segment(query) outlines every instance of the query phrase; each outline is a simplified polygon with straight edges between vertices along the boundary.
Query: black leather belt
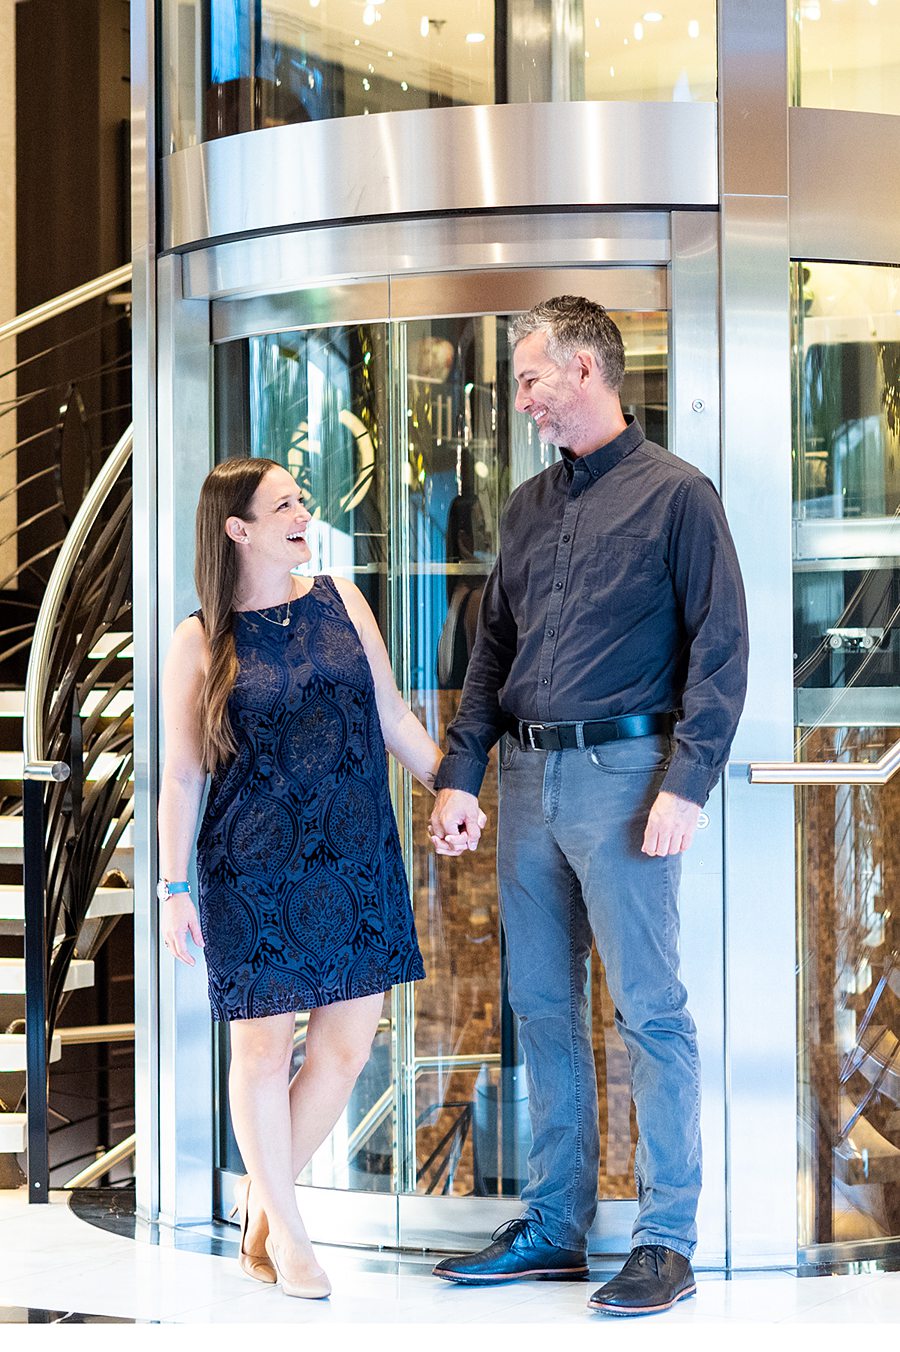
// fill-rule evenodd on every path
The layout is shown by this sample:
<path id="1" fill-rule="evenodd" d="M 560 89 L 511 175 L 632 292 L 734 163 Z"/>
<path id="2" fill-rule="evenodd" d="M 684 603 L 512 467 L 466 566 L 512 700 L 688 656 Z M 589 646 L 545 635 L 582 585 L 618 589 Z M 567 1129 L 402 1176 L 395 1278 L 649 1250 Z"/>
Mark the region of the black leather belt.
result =
<path id="1" fill-rule="evenodd" d="M 514 738 L 523 750 L 537 750 L 554 751 L 583 748 L 617 740 L 671 733 L 677 716 L 672 712 L 666 712 L 621 717 L 594 721 L 546 723 L 521 721 L 507 717 L 504 730 Z"/>

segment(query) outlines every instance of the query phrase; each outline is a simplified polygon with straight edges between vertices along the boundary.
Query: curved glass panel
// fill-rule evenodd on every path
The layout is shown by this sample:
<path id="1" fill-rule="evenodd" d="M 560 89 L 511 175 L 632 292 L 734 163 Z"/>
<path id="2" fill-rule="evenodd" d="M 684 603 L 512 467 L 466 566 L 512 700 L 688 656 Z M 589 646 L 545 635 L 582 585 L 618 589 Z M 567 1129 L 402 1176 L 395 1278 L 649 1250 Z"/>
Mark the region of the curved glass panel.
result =
<path id="1" fill-rule="evenodd" d="M 900 113 L 900 28 L 896 4 L 886 0 L 813 0 L 793 0 L 794 42 L 794 102 L 802 106 L 894 114 Z"/>
<path id="2" fill-rule="evenodd" d="M 497 553 L 500 511 L 513 487 L 556 459 L 556 450 L 539 445 L 530 421 L 515 414 L 506 316 L 487 315 L 310 329 L 234 341 L 216 348 L 217 455 L 263 454 L 287 466 L 304 488 L 313 516 L 311 573 L 326 571 L 351 578 L 362 588 L 383 630 L 401 690 L 438 742 L 457 707 L 470 654 L 481 591 Z M 490 822 L 479 851 L 456 860 L 436 858 L 424 833 L 431 801 L 427 792 L 394 766 L 395 800 L 427 979 L 395 990 L 385 1007 L 373 1054 L 339 1123 L 298 1181 L 322 1187 L 457 1196 L 518 1196 L 525 1179 L 530 1136 L 525 1080 L 515 1021 L 506 997 L 505 960 L 497 896 L 494 834 L 500 769 L 494 752 L 480 799 Z M 634 1198 L 634 1130 L 628 1059 L 597 954 L 589 976 L 603 1151 L 598 1193 L 602 1199 Z M 661 312 L 613 312 L 625 340 L 629 366 L 622 401 L 657 442 L 668 443 L 668 314 Z M 227 1031 L 218 1028 L 218 1168 L 242 1171 L 226 1108 Z M 294 1070 L 302 1065 L 308 1015 L 297 1017 Z"/>
<path id="3" fill-rule="evenodd" d="M 798 760 L 877 761 L 900 735 L 900 269 L 812 263 L 794 266 L 795 342 L 794 556 L 796 751 Z M 900 926 L 894 898 L 900 814 L 900 777 L 884 785 L 805 787 L 797 789 L 800 1079 L 801 1245 L 812 1251 L 826 1245 L 833 1256 L 872 1253 L 871 1242 L 900 1237 Z M 845 1247 L 868 1240 L 866 1251 Z"/>
<path id="4" fill-rule="evenodd" d="M 371 113 L 463 105 L 579 100 L 714 101 L 716 96 L 716 0 L 669 0 L 657 9 L 643 0 L 462 0 L 430 7 L 404 0 L 163 0 L 160 80 L 165 154 L 209 139 L 265 127 Z"/>

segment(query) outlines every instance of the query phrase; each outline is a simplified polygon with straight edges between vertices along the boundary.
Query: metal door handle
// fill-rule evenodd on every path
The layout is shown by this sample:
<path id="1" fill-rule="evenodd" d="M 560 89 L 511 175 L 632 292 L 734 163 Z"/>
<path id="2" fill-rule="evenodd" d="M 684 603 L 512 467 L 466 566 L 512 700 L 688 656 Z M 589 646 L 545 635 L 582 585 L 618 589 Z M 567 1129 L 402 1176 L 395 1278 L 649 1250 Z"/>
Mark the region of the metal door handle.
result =
<path id="1" fill-rule="evenodd" d="M 900 767 L 900 740 L 897 740 L 876 762 L 862 762 L 844 764 L 837 762 L 752 762 L 749 767 L 748 776 L 750 783 L 765 784 L 816 784 L 823 785 L 860 784 L 885 785 Z"/>

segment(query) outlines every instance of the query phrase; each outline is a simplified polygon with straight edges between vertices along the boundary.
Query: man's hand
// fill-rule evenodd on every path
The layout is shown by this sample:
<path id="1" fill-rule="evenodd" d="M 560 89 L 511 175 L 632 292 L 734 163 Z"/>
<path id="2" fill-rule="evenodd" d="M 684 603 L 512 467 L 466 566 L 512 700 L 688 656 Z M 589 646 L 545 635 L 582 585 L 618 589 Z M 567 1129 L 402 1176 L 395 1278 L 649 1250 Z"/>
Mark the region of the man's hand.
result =
<path id="1" fill-rule="evenodd" d="M 484 813 L 479 809 L 477 797 L 462 790 L 442 789 L 437 794 L 429 825 L 429 832 L 436 853 L 455 856 L 467 850 L 476 850 L 486 818 Z"/>
<path id="2" fill-rule="evenodd" d="M 701 809 L 699 805 L 662 790 L 658 795 L 650 811 L 642 845 L 642 852 L 652 856 L 665 856 L 685 852 L 691 844 L 697 825 Z"/>

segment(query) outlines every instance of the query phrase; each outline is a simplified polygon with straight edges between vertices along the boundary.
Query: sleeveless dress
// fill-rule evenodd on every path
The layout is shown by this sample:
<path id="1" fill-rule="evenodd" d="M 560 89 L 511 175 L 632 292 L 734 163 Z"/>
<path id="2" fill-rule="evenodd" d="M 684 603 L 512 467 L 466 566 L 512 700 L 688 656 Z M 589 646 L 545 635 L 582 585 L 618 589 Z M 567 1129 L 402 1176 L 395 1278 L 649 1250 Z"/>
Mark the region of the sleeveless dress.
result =
<path id="1" fill-rule="evenodd" d="M 238 753 L 213 775 L 197 845 L 199 908 L 213 1017 L 221 1022 L 313 1008 L 388 990 L 392 985 L 424 977 L 396 824 L 388 791 L 386 755 L 368 659 L 333 580 L 322 574 L 307 594 L 290 602 L 287 627 L 264 620 L 257 612 L 235 612 L 233 621 L 239 671 L 228 705 Z M 265 613 L 283 618 L 282 606 Z"/>

